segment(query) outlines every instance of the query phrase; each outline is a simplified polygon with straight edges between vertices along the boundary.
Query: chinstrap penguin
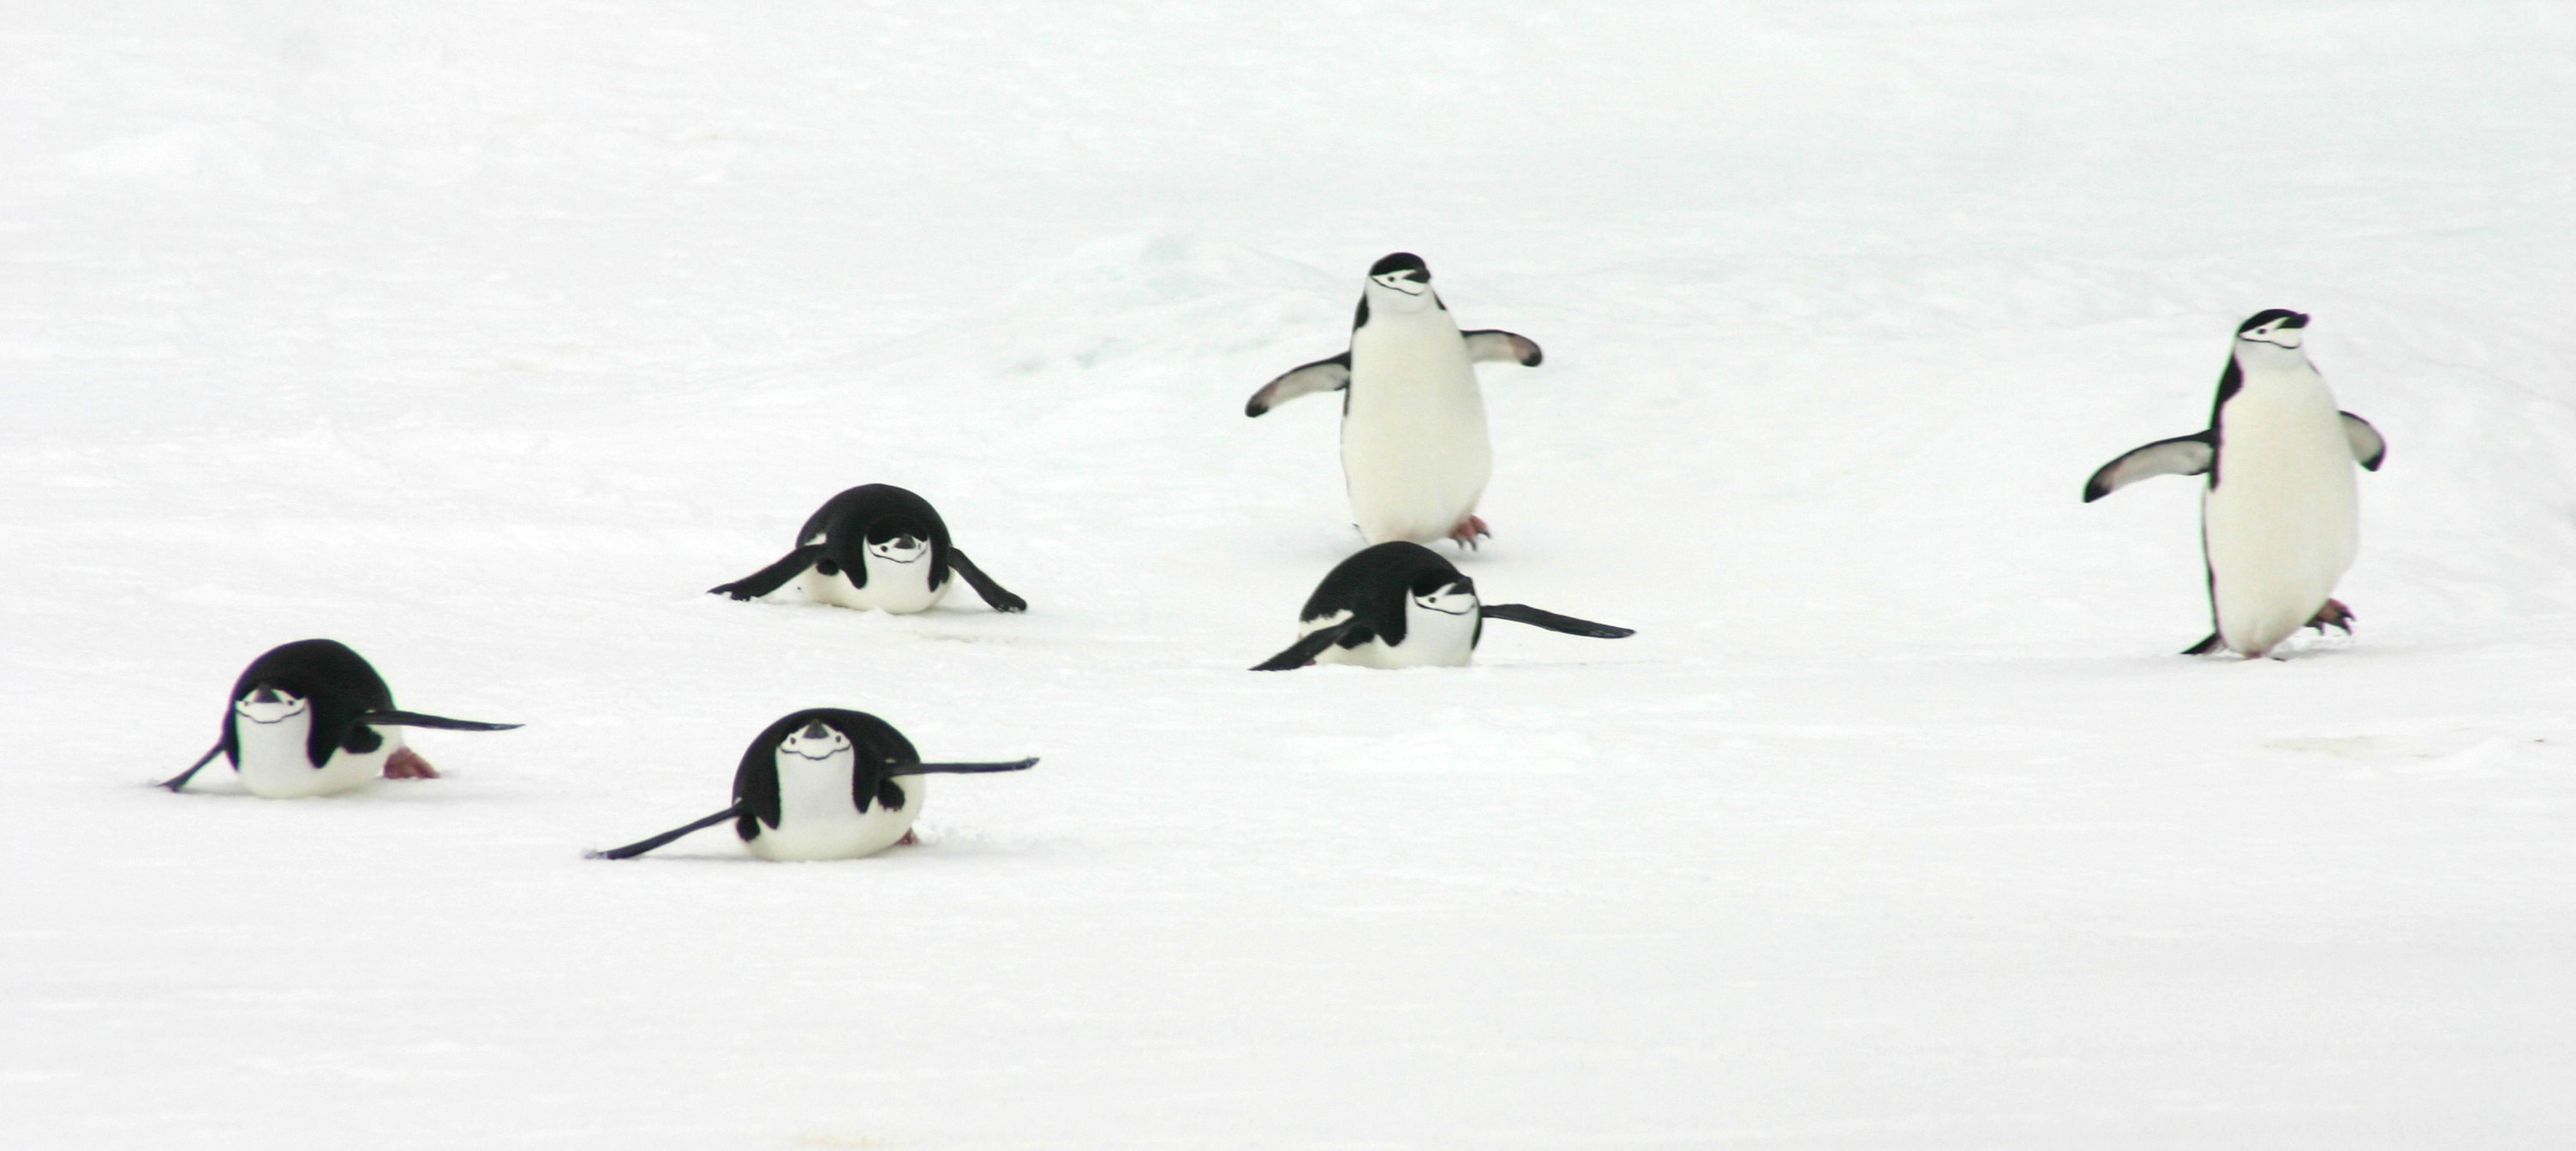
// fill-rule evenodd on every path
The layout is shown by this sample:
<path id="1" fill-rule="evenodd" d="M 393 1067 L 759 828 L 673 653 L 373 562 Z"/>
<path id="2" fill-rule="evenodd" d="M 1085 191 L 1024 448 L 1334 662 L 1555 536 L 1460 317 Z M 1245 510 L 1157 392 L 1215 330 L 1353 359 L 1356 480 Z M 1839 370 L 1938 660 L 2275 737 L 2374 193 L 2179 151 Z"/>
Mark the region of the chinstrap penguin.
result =
<path id="1" fill-rule="evenodd" d="M 1491 533 L 1475 511 L 1491 473 L 1491 449 L 1484 406 L 1473 363 L 1506 361 L 1534 367 L 1543 361 L 1540 347 L 1524 336 L 1500 330 L 1461 331 L 1431 284 L 1427 265 L 1415 254 L 1398 252 L 1380 259 L 1368 272 L 1346 352 L 1293 369 L 1271 381 L 1250 398 L 1245 414 L 1257 418 L 1285 401 L 1316 392 L 1345 391 L 1341 449 L 1353 521 L 1367 542 L 1453 540 L 1467 548 Z"/>
<path id="2" fill-rule="evenodd" d="M 1324 578 L 1300 612 L 1300 640 L 1252 669 L 1259 671 L 1291 670 L 1317 663 L 1340 663 L 1377 668 L 1466 665 L 1481 637 L 1481 622 L 1493 618 L 1596 639 L 1634 635 L 1633 629 L 1581 620 L 1517 604 L 1482 605 L 1472 581 L 1430 548 L 1403 540 L 1370 546 L 1342 561 Z"/>
<path id="3" fill-rule="evenodd" d="M 909 490 L 885 484 L 868 484 L 840 492 L 808 518 L 798 535 L 798 546 L 785 557 L 747 577 L 708 589 L 738 600 L 756 599 L 785 590 L 808 601 L 864 610 L 873 608 L 893 614 L 918 613 L 938 604 L 953 587 L 952 573 L 962 577 L 992 609 L 1005 613 L 1026 611 L 1026 601 L 997 584 L 953 545 L 942 518 L 926 500 Z"/>
<path id="4" fill-rule="evenodd" d="M 2330 594 L 2355 557 L 2358 529 L 2355 465 L 2376 472 L 2386 458 L 2386 443 L 2370 422 L 2337 408 L 2333 395 L 2302 349 L 2308 315 L 2272 308 L 2241 323 L 2218 387 L 2209 428 L 2197 433 L 2147 444 L 2116 458 L 2088 478 L 2082 498 L 2089 503 L 2138 480 L 2159 475 L 2208 475 L 2202 499 L 2202 540 L 2214 631 L 2184 654 L 2205 654 L 2223 647 L 2250 658 L 2264 656 L 2302 627 L 2350 629 L 2355 616 Z"/>
<path id="5" fill-rule="evenodd" d="M 219 754 L 228 758 L 248 792 L 269 799 L 335 794 L 360 787 L 378 778 L 411 779 L 437 778 L 435 769 L 404 744 L 399 727 L 418 727 L 479 731 L 509 730 L 521 725 L 461 720 L 394 709 L 390 688 L 366 660 L 349 647 L 327 638 L 286 643 L 261 655 L 236 679 L 218 743 L 185 771 L 156 785 L 177 792 Z"/>
<path id="6" fill-rule="evenodd" d="M 986 773 L 1024 770 L 1039 762 L 1035 757 L 1000 763 L 922 763 L 912 744 L 892 726 L 870 713 L 821 707 L 792 713 L 770 724 L 746 750 L 733 781 L 733 804 L 713 815 L 627 846 L 588 853 L 593 858 L 627 860 L 695 832 L 730 820 L 751 855 L 776 862 L 845 859 L 867 856 L 912 839 L 910 830 L 924 802 L 923 775 L 935 773 Z"/>

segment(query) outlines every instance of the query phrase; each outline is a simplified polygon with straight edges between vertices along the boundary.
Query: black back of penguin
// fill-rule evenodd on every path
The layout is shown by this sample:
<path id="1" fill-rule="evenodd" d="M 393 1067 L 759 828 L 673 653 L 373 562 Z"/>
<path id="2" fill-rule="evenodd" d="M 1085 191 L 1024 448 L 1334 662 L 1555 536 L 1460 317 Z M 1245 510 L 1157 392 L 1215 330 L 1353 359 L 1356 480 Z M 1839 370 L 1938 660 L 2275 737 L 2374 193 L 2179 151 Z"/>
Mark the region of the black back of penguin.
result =
<path id="1" fill-rule="evenodd" d="M 1401 646 L 1408 632 L 1406 604 L 1414 595 L 1428 595 L 1450 585 L 1470 595 L 1475 594 L 1474 582 L 1428 546 L 1404 541 L 1392 541 L 1369 546 L 1343 560 L 1324 577 L 1301 610 L 1300 623 L 1306 623 L 1348 610 L 1355 625 L 1391 646 Z M 1368 638 L 1355 630 L 1345 647 Z"/>
<path id="2" fill-rule="evenodd" d="M 921 762 L 915 748 L 896 728 L 872 714 L 848 709 L 814 708 L 791 713 L 770 724 L 746 749 L 733 782 L 733 797 L 741 812 L 736 824 L 737 833 L 745 842 L 757 838 L 762 828 L 777 829 L 783 816 L 776 756 L 780 745 L 793 734 L 818 722 L 842 733 L 854 749 L 851 797 L 854 810 L 864 813 L 877 803 L 899 811 L 906 800 L 887 769 Z"/>
<path id="3" fill-rule="evenodd" d="M 797 541 L 802 545 L 822 537 L 825 563 L 833 565 L 855 586 L 865 587 L 868 567 L 864 561 L 866 546 L 908 536 L 926 541 L 930 548 L 930 585 L 937 588 L 951 578 L 952 548 L 949 531 L 933 505 L 915 492 L 889 484 L 866 484 L 839 492 L 811 515 L 800 530 Z"/>
<path id="4" fill-rule="evenodd" d="M 306 753 L 311 764 L 321 766 L 345 743 L 352 751 L 373 751 L 382 739 L 372 730 L 357 729 L 360 715 L 392 710 L 393 697 L 388 684 L 368 661 L 346 645 L 330 639 L 316 638 L 285 643 L 257 657 L 239 676 L 226 700 L 221 749 L 236 764 L 240 755 L 234 703 L 265 687 L 288 692 L 306 699 L 312 716 Z"/>

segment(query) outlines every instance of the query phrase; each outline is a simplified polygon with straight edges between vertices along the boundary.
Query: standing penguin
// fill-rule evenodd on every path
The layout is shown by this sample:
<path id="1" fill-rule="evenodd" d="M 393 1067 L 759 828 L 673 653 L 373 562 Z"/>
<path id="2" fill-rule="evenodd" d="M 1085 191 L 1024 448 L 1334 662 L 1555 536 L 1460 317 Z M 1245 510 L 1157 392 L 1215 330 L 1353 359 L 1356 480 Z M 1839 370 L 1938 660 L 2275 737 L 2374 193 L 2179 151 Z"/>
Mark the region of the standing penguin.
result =
<path id="1" fill-rule="evenodd" d="M 2202 502 L 2202 540 L 2215 631 L 2183 654 L 2204 654 L 2224 647 L 2250 658 L 2264 655 L 2302 627 L 2336 626 L 2349 634 L 2354 617 L 2330 592 L 2354 559 L 2357 545 L 2357 486 L 2352 464 L 2375 472 L 2385 460 L 2386 444 L 2369 422 L 2337 409 L 2333 394 L 2301 349 L 2308 315 L 2273 308 L 2241 323 L 2219 384 L 2209 429 L 2135 448 L 2092 474 L 2082 496 L 2089 503 L 2140 479 L 2167 474 L 2208 475 Z"/>
<path id="2" fill-rule="evenodd" d="M 1621 638 L 1634 634 L 1633 629 L 1591 622 L 1516 604 L 1482 605 L 1471 580 L 1431 549 L 1405 540 L 1372 545 L 1344 560 L 1328 573 L 1300 612 L 1300 640 L 1252 669 L 1258 671 L 1290 670 L 1316 663 L 1340 663 L 1377 668 L 1466 665 L 1481 637 L 1482 621 L 1499 619 L 1592 638 Z"/>
<path id="3" fill-rule="evenodd" d="M 368 662 L 351 648 L 330 639 L 308 639 L 281 645 L 258 657 L 237 679 L 218 743 L 184 772 L 157 785 L 176 792 L 220 753 L 229 759 L 248 791 L 264 798 L 291 798 L 342 793 L 381 778 L 410 779 L 437 778 L 437 771 L 403 744 L 400 726 L 482 731 L 510 730 L 521 725 L 460 720 L 393 709 L 390 688 Z"/>
<path id="4" fill-rule="evenodd" d="M 896 614 L 918 613 L 936 605 L 952 589 L 951 572 L 962 577 L 991 608 L 1006 613 L 1026 611 L 1026 601 L 997 584 L 953 546 L 943 521 L 931 504 L 915 493 L 893 485 L 869 484 L 842 491 L 809 517 L 798 534 L 799 546 L 781 559 L 751 575 L 709 590 L 739 600 L 756 599 L 793 585 L 792 592 L 810 601 L 863 610 L 873 608 Z"/>
<path id="5" fill-rule="evenodd" d="M 1461 331 L 1430 283 L 1430 273 L 1420 256 L 1399 252 L 1380 259 L 1369 271 L 1346 353 L 1295 368 L 1264 385 L 1247 403 L 1246 416 L 1258 417 L 1282 403 L 1310 393 L 1345 390 L 1341 452 L 1354 521 L 1367 542 L 1453 540 L 1467 548 L 1491 533 L 1475 511 L 1491 472 L 1490 440 L 1474 363 L 1508 361 L 1534 367 L 1543 361 L 1540 347 L 1526 337 L 1500 330 Z"/>
<path id="6" fill-rule="evenodd" d="M 731 820 L 750 853 L 765 860 L 792 861 L 857 858 L 909 840 L 924 797 L 922 775 L 932 773 L 982 773 L 1024 770 L 1038 762 L 1035 757 L 1004 763 L 922 763 L 910 742 L 888 723 L 868 713 L 819 707 L 793 713 L 770 724 L 744 753 L 733 783 L 733 804 L 714 815 L 621 848 L 588 853 L 592 858 L 625 859 L 643 854 L 694 832 Z"/>

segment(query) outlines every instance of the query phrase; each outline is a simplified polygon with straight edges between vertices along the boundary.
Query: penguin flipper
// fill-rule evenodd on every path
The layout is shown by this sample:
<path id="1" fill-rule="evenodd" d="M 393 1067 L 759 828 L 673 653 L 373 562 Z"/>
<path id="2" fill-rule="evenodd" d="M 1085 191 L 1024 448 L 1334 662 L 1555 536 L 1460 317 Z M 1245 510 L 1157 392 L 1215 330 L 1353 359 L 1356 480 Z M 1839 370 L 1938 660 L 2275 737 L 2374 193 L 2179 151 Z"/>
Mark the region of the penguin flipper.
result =
<path id="1" fill-rule="evenodd" d="M 2132 450 L 2106 464 L 2089 478 L 2084 489 L 2083 502 L 2092 502 L 2136 481 L 2162 475 L 2196 475 L 2208 472 L 2214 466 L 2216 449 L 2211 431 L 2202 431 L 2194 434 L 2153 442 Z"/>
<path id="2" fill-rule="evenodd" d="M 1310 394 L 1345 389 L 1350 382 L 1350 354 L 1346 351 L 1336 356 L 1302 365 L 1283 374 L 1266 384 L 1246 403 L 1245 414 L 1249 417 L 1258 417 L 1282 403 Z"/>
<path id="3" fill-rule="evenodd" d="M 359 724 L 382 726 L 400 726 L 469 731 L 498 731 L 520 728 L 521 724 L 464 720 L 399 710 L 384 710 L 360 714 L 354 721 Z"/>
<path id="4" fill-rule="evenodd" d="M 978 763 L 919 763 L 891 765 L 884 770 L 885 776 L 894 776 L 942 773 L 988 773 L 1026 770 L 1040 761 L 1037 757 L 1028 757 L 1017 761 Z"/>
<path id="5" fill-rule="evenodd" d="M 737 804 L 710 816 L 661 834 L 622 847 L 585 853 L 586 858 L 617 860 L 631 858 L 658 848 L 687 835 L 742 816 L 747 812 L 743 804 Z"/>
<path id="6" fill-rule="evenodd" d="M 1008 591 L 984 573 L 962 551 L 952 546 L 947 550 L 951 568 L 964 579 L 983 601 L 996 611 L 1007 613 L 1026 612 L 1028 604 L 1024 599 Z"/>
<path id="7" fill-rule="evenodd" d="M 2350 412 L 2340 412 L 2343 429 L 2355 462 L 2364 469 L 2376 472 L 2384 461 L 2387 449 L 2383 438 L 2368 421 Z"/>
<path id="8" fill-rule="evenodd" d="M 223 751 L 224 744 L 220 739 L 214 746 L 187 769 L 173 778 L 159 782 L 154 785 L 175 793 L 179 791 L 204 767 Z"/>
<path id="9" fill-rule="evenodd" d="M 2179 653 L 2186 655 L 2204 655 L 2220 650 L 2225 644 L 2218 632 L 2213 631 L 2208 637 Z"/>
<path id="10" fill-rule="evenodd" d="M 710 588 L 707 594 L 722 594 L 737 600 L 751 600 L 770 593 L 785 585 L 824 555 L 822 545 L 800 545 L 783 558 L 744 578 Z"/>
<path id="11" fill-rule="evenodd" d="M 1318 629 L 1302 637 L 1296 643 L 1250 669 L 1257 671 L 1277 671 L 1292 670 L 1310 665 L 1327 649 L 1360 629 L 1360 625 L 1355 620 L 1346 620 L 1340 623 Z"/>
<path id="12" fill-rule="evenodd" d="M 1519 604 L 1482 605 L 1481 614 L 1483 618 L 1510 621 L 1566 634 L 1605 639 L 1623 638 L 1634 634 L 1634 629 L 1583 620 Z"/>
<path id="13" fill-rule="evenodd" d="M 1472 362 L 1511 362 L 1533 367 L 1543 363 L 1543 353 L 1535 342 L 1519 334 L 1501 330 L 1479 330 L 1463 333 Z"/>

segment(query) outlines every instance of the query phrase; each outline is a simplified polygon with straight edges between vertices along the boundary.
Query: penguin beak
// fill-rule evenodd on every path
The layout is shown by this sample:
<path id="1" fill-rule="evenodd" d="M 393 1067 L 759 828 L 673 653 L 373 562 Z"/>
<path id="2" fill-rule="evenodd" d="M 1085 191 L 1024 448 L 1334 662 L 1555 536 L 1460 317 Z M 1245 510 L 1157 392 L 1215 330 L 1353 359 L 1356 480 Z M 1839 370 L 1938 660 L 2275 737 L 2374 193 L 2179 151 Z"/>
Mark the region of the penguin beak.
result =
<path id="1" fill-rule="evenodd" d="M 809 740 L 824 740 L 829 738 L 830 732 L 829 728 L 819 721 L 812 721 L 800 734 L 801 738 Z"/>
<path id="2" fill-rule="evenodd" d="M 281 701 L 275 691 L 269 687 L 264 685 L 259 687 L 249 701 L 254 704 L 276 704 Z"/>
<path id="3" fill-rule="evenodd" d="M 2302 329 L 2308 325 L 2310 317 L 2306 314 L 2295 314 L 2280 322 L 2280 327 L 2285 330 Z"/>

